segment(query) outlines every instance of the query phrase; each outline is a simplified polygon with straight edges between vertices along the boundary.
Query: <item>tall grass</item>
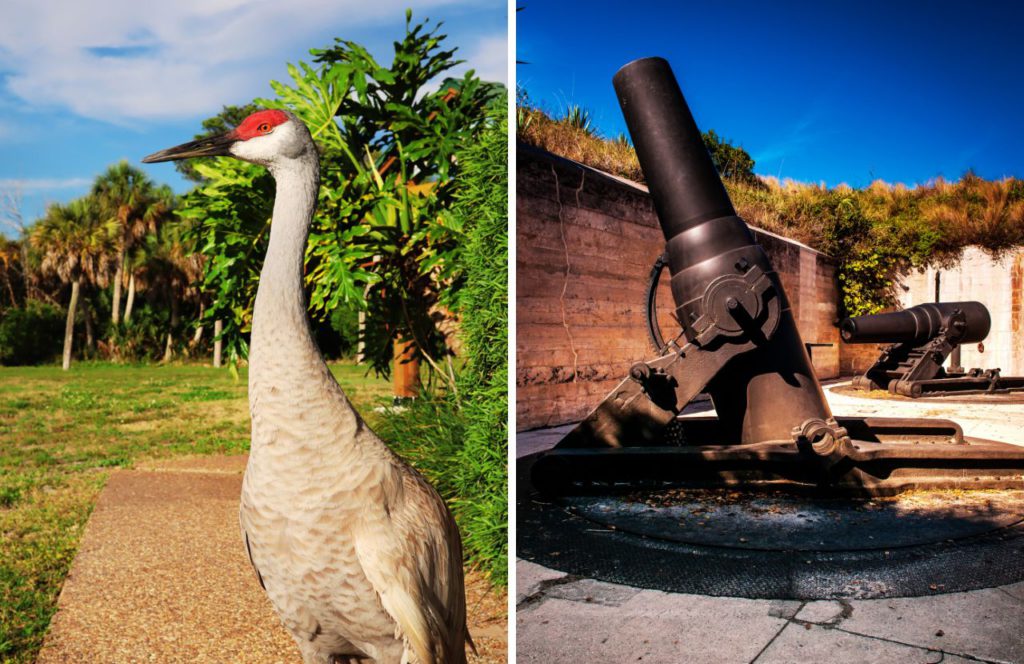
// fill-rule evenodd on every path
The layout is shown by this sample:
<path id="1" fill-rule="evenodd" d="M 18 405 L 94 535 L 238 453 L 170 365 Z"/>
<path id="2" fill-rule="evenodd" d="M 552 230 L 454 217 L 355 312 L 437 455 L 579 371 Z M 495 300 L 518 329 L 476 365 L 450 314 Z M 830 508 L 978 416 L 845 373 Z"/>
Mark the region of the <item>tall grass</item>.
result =
<path id="1" fill-rule="evenodd" d="M 572 128 L 585 134 L 594 135 L 594 130 L 592 124 L 592 118 L 590 112 L 586 109 L 578 105 L 568 105 L 563 122 Z"/>
<path id="2" fill-rule="evenodd" d="M 517 115 L 517 138 L 525 143 L 591 166 L 642 183 L 643 177 L 634 150 L 628 141 L 607 141 L 588 128 L 583 130 L 567 119 L 557 120 L 537 108 L 519 107 Z"/>

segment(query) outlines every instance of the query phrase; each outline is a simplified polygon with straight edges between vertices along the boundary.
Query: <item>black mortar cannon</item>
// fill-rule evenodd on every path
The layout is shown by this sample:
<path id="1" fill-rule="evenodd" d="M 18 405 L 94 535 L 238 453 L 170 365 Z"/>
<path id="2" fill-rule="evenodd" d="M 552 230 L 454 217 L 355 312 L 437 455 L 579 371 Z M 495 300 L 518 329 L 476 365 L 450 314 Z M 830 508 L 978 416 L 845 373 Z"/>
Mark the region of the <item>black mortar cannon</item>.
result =
<path id="1" fill-rule="evenodd" d="M 669 64 L 659 57 L 627 63 L 612 79 L 664 234 L 676 316 L 682 327 L 681 343 L 668 343 L 658 357 L 633 365 L 625 379 L 590 414 L 554 448 L 536 459 L 530 475 L 541 492 L 558 494 L 651 484 L 741 485 L 818 487 L 834 492 L 880 494 L 927 486 L 1024 486 L 1024 449 L 1007 444 L 966 439 L 959 425 L 947 420 L 833 417 L 815 374 L 780 280 L 769 259 L 731 203 Z M 710 395 L 718 417 L 679 417 L 686 405 L 702 391 Z"/>
<path id="2" fill-rule="evenodd" d="M 1024 377 L 1003 377 L 998 369 L 947 370 L 943 366 L 946 360 L 961 344 L 982 342 L 991 329 L 991 319 L 987 308 L 979 302 L 963 302 L 929 303 L 914 306 L 902 311 L 847 318 L 840 322 L 840 332 L 844 342 L 855 344 L 877 343 L 886 344 L 876 362 L 862 375 L 854 378 L 853 387 L 864 390 L 887 390 L 891 393 L 915 398 L 953 393 L 961 394 L 1002 393 L 1024 390 Z"/>

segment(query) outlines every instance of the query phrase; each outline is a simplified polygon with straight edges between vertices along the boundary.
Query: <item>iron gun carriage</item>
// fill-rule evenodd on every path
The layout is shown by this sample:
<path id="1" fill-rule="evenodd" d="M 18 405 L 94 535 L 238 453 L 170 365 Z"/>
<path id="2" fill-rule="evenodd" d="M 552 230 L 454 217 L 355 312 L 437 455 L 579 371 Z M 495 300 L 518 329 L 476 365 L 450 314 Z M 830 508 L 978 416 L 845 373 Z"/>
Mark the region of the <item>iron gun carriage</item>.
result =
<path id="1" fill-rule="evenodd" d="M 1003 377 L 998 369 L 947 370 L 943 366 L 949 356 L 962 344 L 982 342 L 991 329 L 991 319 L 987 308 L 979 302 L 968 302 L 927 303 L 901 311 L 846 318 L 840 324 L 841 337 L 845 343 L 857 344 L 878 343 L 886 344 L 877 360 L 865 373 L 853 379 L 853 387 L 864 390 L 887 390 L 891 393 L 915 398 L 952 393 L 963 394 L 1002 393 L 1024 389 L 1024 377 Z"/>

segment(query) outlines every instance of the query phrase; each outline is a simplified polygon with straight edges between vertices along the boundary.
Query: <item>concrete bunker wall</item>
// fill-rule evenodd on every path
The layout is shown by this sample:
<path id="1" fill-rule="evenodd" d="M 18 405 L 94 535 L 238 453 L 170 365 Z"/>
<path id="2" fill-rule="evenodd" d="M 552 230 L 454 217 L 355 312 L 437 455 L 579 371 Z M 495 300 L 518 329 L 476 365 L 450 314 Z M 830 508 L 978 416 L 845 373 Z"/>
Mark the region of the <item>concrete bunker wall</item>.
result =
<path id="1" fill-rule="evenodd" d="M 516 185 L 516 319 L 517 429 L 523 430 L 581 420 L 626 374 L 630 364 L 653 356 L 645 328 L 644 297 L 651 266 L 664 249 L 664 240 L 649 196 L 645 187 L 533 148 L 518 145 Z M 794 241 L 754 228 L 758 242 L 765 248 L 781 278 L 804 342 L 833 345 L 811 349 L 812 362 L 819 378 L 834 378 L 840 373 L 840 341 L 836 326 L 838 296 L 835 265 L 829 257 Z M 678 326 L 668 315 L 673 306 L 665 272 L 659 292 L 659 318 L 666 337 L 678 334 Z"/>

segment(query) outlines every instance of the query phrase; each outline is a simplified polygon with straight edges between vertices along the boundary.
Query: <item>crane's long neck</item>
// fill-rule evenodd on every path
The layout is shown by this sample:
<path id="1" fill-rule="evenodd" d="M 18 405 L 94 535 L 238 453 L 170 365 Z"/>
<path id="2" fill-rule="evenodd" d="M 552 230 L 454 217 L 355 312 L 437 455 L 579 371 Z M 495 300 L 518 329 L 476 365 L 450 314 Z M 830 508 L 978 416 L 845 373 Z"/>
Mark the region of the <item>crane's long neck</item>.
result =
<path id="1" fill-rule="evenodd" d="M 287 330 L 295 333 L 292 338 L 312 342 L 307 319 L 305 295 L 303 285 L 303 269 L 305 248 L 316 203 L 319 174 L 315 155 L 305 159 L 289 160 L 285 166 L 272 169 L 277 186 L 268 249 L 261 273 L 254 311 L 252 346 L 256 348 L 268 340 L 267 336 L 270 332 Z"/>
<path id="2" fill-rule="evenodd" d="M 283 166 L 272 169 L 276 182 L 276 195 L 268 249 L 261 275 L 255 303 L 249 359 L 249 382 L 250 404 L 253 420 L 253 450 L 267 442 L 298 444 L 311 433 L 292 429 L 306 424 L 298 414 L 330 410 L 332 419 L 355 422 L 359 419 L 331 375 L 313 338 L 308 320 L 303 275 L 304 253 L 317 196 L 319 171 L 315 153 L 301 159 L 290 160 Z"/>

